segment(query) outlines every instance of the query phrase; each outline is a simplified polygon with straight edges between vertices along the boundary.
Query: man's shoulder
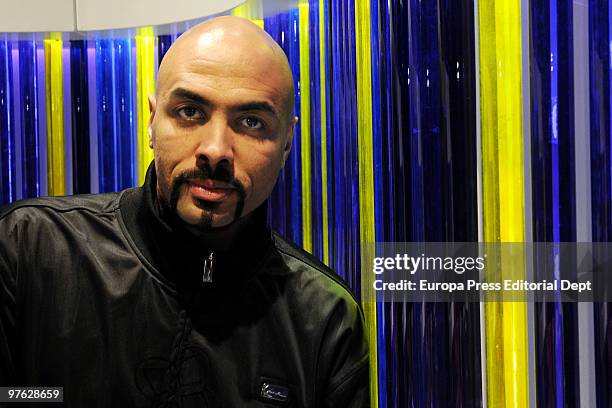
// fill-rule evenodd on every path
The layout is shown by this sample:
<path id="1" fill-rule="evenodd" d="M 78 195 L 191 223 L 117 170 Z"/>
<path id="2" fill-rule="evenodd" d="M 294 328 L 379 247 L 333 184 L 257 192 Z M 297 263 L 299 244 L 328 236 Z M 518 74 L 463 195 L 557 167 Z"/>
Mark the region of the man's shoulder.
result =
<path id="1" fill-rule="evenodd" d="M 308 298 L 312 296 L 312 300 L 323 301 L 329 301 L 331 300 L 342 303 L 347 306 L 351 305 L 360 310 L 359 301 L 349 286 L 343 279 L 317 258 L 275 232 L 273 232 L 272 237 L 275 248 L 282 256 L 288 273 L 293 276 L 295 285 L 299 286 L 299 290 L 300 298 Z"/>
<path id="2" fill-rule="evenodd" d="M 17 218 L 21 218 L 29 215 L 42 217 L 46 214 L 54 213 L 58 214 L 76 212 L 86 212 L 94 214 L 99 214 L 112 212 L 116 210 L 118 206 L 120 193 L 104 193 L 100 194 L 87 194 L 68 196 L 31 198 L 17 201 L 0 208 L 0 221 L 4 220 L 11 217 Z"/>

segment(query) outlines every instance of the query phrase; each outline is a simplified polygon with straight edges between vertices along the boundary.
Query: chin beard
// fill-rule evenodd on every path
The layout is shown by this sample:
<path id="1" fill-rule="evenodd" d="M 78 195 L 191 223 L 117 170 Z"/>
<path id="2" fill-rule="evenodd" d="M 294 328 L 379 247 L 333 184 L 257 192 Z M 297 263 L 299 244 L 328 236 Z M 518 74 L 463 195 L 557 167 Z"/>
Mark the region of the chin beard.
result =
<path id="1" fill-rule="evenodd" d="M 213 221 L 213 216 L 211 212 L 209 211 L 204 210 L 202 213 L 199 224 L 198 225 L 198 229 L 202 231 L 209 231 L 213 229 L 212 223 Z"/>
<path id="2" fill-rule="evenodd" d="M 197 179 L 204 180 L 209 179 L 223 181 L 232 184 L 235 188 L 234 192 L 238 195 L 232 221 L 228 224 L 220 228 L 224 228 L 233 224 L 241 217 L 243 213 L 246 193 L 243 184 L 237 179 L 233 178 L 229 172 L 223 167 L 218 167 L 214 172 L 207 164 L 201 168 L 197 168 L 184 171 L 173 179 L 171 186 L 171 193 L 167 205 L 174 216 L 181 219 L 178 213 L 178 204 L 181 194 L 181 190 L 188 185 L 191 179 Z M 195 205 L 202 210 L 200 219 L 197 225 L 190 226 L 205 232 L 213 230 L 218 227 L 212 227 L 213 219 L 213 215 L 221 203 L 204 201 L 196 199 Z M 183 194 L 188 194 L 184 190 Z"/>

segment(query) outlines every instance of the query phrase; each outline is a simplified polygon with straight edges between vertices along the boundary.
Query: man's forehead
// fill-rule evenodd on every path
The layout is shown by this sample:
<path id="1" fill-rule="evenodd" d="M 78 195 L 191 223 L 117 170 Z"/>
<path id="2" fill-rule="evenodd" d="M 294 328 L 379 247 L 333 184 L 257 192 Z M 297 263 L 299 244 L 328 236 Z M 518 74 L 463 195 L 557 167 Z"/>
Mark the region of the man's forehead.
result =
<path id="1" fill-rule="evenodd" d="M 163 80 L 159 80 L 158 96 L 167 100 L 172 96 L 179 97 L 186 94 L 182 92 L 176 90 L 186 90 L 201 97 L 216 98 L 222 98 L 228 100 L 244 98 L 249 99 L 260 99 L 265 100 L 276 106 L 281 106 L 285 101 L 286 89 L 277 81 L 270 77 L 249 69 L 240 70 L 234 69 L 204 69 L 200 66 L 196 69 L 192 69 L 188 66 L 182 69 L 169 73 Z"/>
<path id="2" fill-rule="evenodd" d="M 203 25 L 201 29 L 188 32 L 176 41 L 165 56 L 160 67 L 158 79 L 157 95 L 163 97 L 173 90 L 180 81 L 194 82 L 192 91 L 198 92 L 197 87 L 217 89 L 258 91 L 266 95 L 274 105 L 279 104 L 279 111 L 292 111 L 294 87 L 292 75 L 283 51 L 263 30 L 249 22 L 248 23 L 231 20 L 221 20 L 222 24 Z"/>

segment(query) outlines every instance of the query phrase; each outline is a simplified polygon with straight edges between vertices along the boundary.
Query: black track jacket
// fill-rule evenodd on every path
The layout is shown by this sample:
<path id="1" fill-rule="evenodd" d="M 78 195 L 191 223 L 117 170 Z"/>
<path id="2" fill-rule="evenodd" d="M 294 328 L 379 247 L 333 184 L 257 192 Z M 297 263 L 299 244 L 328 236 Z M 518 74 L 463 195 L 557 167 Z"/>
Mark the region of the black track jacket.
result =
<path id="1" fill-rule="evenodd" d="M 265 205 L 256 210 L 250 224 L 230 250 L 211 254 L 178 224 L 160 216 L 155 197 L 156 175 L 151 165 L 144 186 L 118 193 L 24 200 L 0 210 L 0 385 L 64 386 L 64 407 L 369 407 L 368 353 L 361 309 L 345 285 L 328 268 L 265 227 Z M 213 282 L 203 282 L 209 272 Z"/>

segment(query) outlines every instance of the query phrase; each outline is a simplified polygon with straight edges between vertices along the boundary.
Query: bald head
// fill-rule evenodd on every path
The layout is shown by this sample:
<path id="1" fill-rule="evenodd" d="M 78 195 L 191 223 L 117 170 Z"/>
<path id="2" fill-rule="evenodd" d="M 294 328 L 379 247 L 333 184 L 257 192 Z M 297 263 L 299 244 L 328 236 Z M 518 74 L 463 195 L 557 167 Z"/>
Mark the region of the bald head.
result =
<path id="1" fill-rule="evenodd" d="M 247 19 L 234 16 L 224 16 L 208 20 L 193 27 L 184 33 L 174 42 L 165 55 L 159 67 L 156 96 L 164 96 L 176 75 L 190 70 L 207 74 L 207 68 L 222 65 L 229 76 L 242 75 L 250 75 L 254 81 L 259 81 L 270 87 L 277 87 L 281 98 L 283 115 L 290 120 L 292 119 L 293 105 L 295 91 L 293 76 L 285 53 L 269 34 Z M 220 73 L 215 68 L 215 75 Z"/>

